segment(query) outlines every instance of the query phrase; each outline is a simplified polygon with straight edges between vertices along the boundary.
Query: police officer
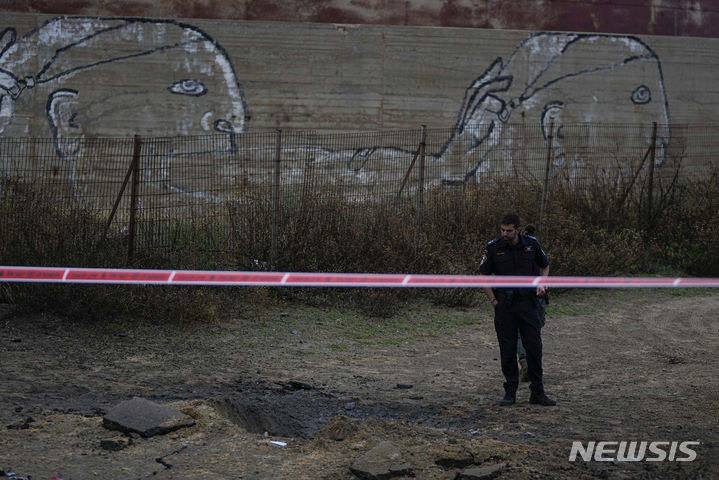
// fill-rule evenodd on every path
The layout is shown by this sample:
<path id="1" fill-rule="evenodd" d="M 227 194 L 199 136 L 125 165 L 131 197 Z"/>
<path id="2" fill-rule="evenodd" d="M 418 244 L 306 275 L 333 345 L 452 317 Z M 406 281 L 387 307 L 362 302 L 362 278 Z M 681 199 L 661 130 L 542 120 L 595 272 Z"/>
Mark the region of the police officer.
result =
<path id="1" fill-rule="evenodd" d="M 514 405 L 519 381 L 519 370 L 517 364 L 517 349 L 518 331 L 521 336 L 526 351 L 531 393 L 529 403 L 550 406 L 557 404 L 545 394 L 543 387 L 541 325 L 538 309 L 538 296 L 544 296 L 545 288 L 538 285 L 536 288 L 484 288 L 495 311 L 494 323 L 500 349 L 501 365 L 505 380 L 504 386 L 505 394 L 498 404 L 505 406 Z M 479 274 L 546 276 L 549 271 L 549 260 L 536 238 L 520 234 L 520 219 L 518 215 L 508 213 L 501 221 L 501 236 L 494 239 L 487 244 L 479 269 Z"/>

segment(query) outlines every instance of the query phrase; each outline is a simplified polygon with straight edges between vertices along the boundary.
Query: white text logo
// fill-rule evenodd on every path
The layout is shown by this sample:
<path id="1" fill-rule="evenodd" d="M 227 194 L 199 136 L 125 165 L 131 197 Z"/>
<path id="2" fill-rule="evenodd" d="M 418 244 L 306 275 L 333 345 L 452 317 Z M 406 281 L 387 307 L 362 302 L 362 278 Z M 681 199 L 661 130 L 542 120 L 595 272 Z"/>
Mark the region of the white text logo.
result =
<path id="1" fill-rule="evenodd" d="M 585 461 L 618 461 L 623 462 L 636 461 L 666 461 L 689 462 L 694 461 L 697 456 L 694 446 L 698 446 L 701 442 L 695 441 L 672 442 L 666 441 L 654 441 L 650 442 L 644 441 L 589 441 L 586 445 L 580 441 L 573 441 L 569 459 L 570 463 L 576 461 L 578 456 Z"/>

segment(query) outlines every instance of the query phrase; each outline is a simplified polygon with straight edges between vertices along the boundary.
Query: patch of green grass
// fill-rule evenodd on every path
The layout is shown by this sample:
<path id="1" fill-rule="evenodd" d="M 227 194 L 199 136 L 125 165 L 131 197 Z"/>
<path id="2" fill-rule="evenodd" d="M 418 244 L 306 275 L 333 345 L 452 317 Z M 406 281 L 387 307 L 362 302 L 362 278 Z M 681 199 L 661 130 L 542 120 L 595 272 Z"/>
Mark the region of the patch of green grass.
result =
<path id="1" fill-rule="evenodd" d="M 350 337 L 356 340 L 371 340 L 381 338 L 385 338 L 388 334 L 392 334 L 398 331 L 406 331 L 407 327 L 404 327 L 393 322 L 385 324 L 367 319 L 356 322 L 352 325 L 349 333 Z"/>
<path id="2" fill-rule="evenodd" d="M 377 341 L 378 344 L 383 345 L 398 345 L 410 343 L 414 342 L 416 339 L 409 337 L 391 337 L 387 338 L 384 338 Z"/>
<path id="3" fill-rule="evenodd" d="M 327 340 L 327 348 L 334 351 L 347 351 L 354 345 L 396 345 L 431 340 L 456 334 L 478 322 L 482 318 L 488 318 L 488 312 L 480 309 L 444 309 L 425 299 L 417 299 L 405 305 L 389 317 L 379 318 L 370 314 L 360 307 L 309 306 L 300 302 L 290 302 L 285 306 L 278 307 L 285 316 L 270 313 L 268 318 L 274 329 L 287 330 L 294 329 L 309 337 L 322 338 Z M 286 313 L 291 310 L 291 319 Z"/>
<path id="4" fill-rule="evenodd" d="M 699 297 L 712 295 L 716 293 L 716 289 L 706 288 L 673 288 L 668 290 L 669 295 L 676 296 Z"/>
<path id="5" fill-rule="evenodd" d="M 547 316 L 559 315 L 572 316 L 579 316 L 588 314 L 596 310 L 596 307 L 588 305 L 575 304 L 562 302 L 558 302 L 553 299 L 547 307 Z"/>
<path id="6" fill-rule="evenodd" d="M 428 327 L 441 330 L 470 325 L 474 324 L 477 320 L 476 317 L 460 317 L 448 315 L 438 315 L 428 319 L 429 324 Z"/>
<path id="7" fill-rule="evenodd" d="M 477 322 L 477 316 L 441 314 L 439 315 L 421 311 L 412 310 L 395 314 L 392 318 L 379 319 L 350 315 L 339 321 L 335 326 L 345 330 L 347 337 L 358 343 L 369 344 L 382 344 L 389 345 L 409 343 L 454 335 L 461 329 Z"/>
<path id="8" fill-rule="evenodd" d="M 714 420 L 715 421 L 719 421 L 719 403 L 714 403 L 712 404 L 703 409 L 705 414 L 706 413 L 709 417 L 709 418 Z"/>
<path id="9" fill-rule="evenodd" d="M 676 288 L 670 290 L 670 295 L 675 296 L 687 296 L 688 292 L 688 289 L 684 288 Z"/>
<path id="10" fill-rule="evenodd" d="M 344 352 L 348 350 L 348 344 L 345 342 L 342 342 L 338 343 L 334 343 L 330 345 L 330 349 L 333 351 L 340 352 Z"/>

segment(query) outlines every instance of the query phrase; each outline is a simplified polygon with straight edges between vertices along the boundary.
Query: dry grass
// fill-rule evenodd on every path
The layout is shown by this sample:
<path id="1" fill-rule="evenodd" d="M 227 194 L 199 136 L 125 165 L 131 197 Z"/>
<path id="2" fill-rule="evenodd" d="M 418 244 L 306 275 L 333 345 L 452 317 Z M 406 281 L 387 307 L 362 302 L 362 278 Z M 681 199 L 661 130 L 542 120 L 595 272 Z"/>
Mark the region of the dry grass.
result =
<path id="1" fill-rule="evenodd" d="M 221 204 L 222 215 L 204 215 L 175 223 L 170 244 L 158 249 L 139 245 L 132 266 L 144 268 L 267 269 L 272 261 L 275 271 L 400 272 L 475 274 L 485 244 L 498 233 L 498 221 L 505 212 L 516 212 L 527 222 L 538 223 L 540 190 L 534 182 L 495 181 L 489 184 L 458 187 L 438 186 L 425 193 L 421 218 L 418 224 L 416 196 L 385 203 L 359 203 L 321 192 L 303 191 L 300 202 L 282 202 L 283 209 L 275 216 L 270 202 L 256 201 L 251 212 Z M 602 179 L 578 189 L 558 181 L 551 188 L 542 229 L 536 233 L 551 256 L 553 275 L 600 275 L 676 273 L 715 277 L 719 271 L 719 174 L 715 168 L 712 173 L 688 185 L 671 182 L 656 185 L 654 206 L 649 213 L 645 194 L 626 195 L 628 183 L 608 188 Z M 181 319 L 214 318 L 229 305 L 288 298 L 317 303 L 354 304 L 379 317 L 387 314 L 412 295 L 425 295 L 444 305 L 472 305 L 476 299 L 475 291 L 330 290 L 320 289 L 275 290 L 249 288 L 239 295 L 236 289 L 161 288 L 13 285 L 0 290 L 2 300 L 60 310 L 78 316 L 113 311 L 169 316 Z M 0 264 L 105 267 L 127 266 L 127 237 L 118 234 L 103 238 L 107 217 L 77 205 L 60 205 L 23 183 L 5 181 L 0 190 L 0 216 L 2 220 Z M 273 217 L 276 221 L 276 257 L 272 253 Z"/>

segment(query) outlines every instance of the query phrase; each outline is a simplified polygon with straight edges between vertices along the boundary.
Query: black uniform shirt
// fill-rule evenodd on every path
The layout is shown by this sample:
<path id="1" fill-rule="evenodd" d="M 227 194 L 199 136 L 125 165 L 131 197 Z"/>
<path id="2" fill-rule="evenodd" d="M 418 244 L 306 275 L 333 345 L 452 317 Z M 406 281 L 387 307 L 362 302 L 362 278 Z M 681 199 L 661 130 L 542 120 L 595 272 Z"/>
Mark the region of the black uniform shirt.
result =
<path id="1" fill-rule="evenodd" d="M 535 237 L 521 234 L 516 245 L 511 245 L 501 237 L 495 238 L 486 245 L 479 269 L 479 273 L 485 275 L 495 274 L 500 275 L 520 275 L 535 276 L 539 274 L 539 270 L 549 265 L 548 257 Z"/>

